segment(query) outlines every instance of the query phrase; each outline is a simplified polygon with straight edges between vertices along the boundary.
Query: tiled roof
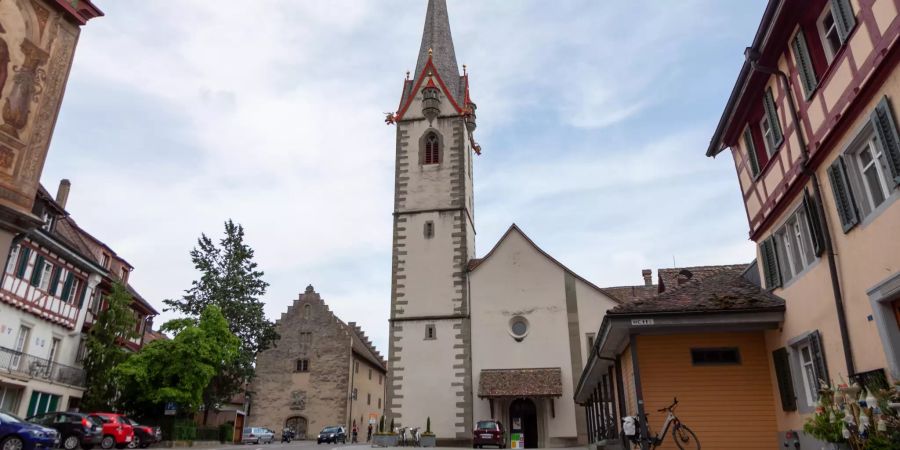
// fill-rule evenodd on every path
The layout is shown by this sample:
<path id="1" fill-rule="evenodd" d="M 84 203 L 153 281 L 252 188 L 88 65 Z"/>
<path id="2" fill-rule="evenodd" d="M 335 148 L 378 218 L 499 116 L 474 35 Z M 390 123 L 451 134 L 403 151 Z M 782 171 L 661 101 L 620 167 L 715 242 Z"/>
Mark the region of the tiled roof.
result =
<path id="1" fill-rule="evenodd" d="M 620 304 L 608 312 L 609 315 L 623 315 L 639 313 L 706 312 L 717 312 L 759 310 L 784 310 L 784 300 L 757 286 L 743 277 L 743 271 L 746 265 L 733 265 L 729 266 L 706 266 L 697 272 L 702 272 L 701 276 L 695 275 L 689 280 L 674 288 L 669 288 L 655 296 L 650 298 L 636 299 Z"/>
<path id="2" fill-rule="evenodd" d="M 562 397 L 562 379 L 561 368 L 531 368 L 529 369 L 486 369 L 481 371 L 479 385 L 479 397 Z"/>
<path id="3" fill-rule="evenodd" d="M 659 279 L 658 292 L 662 292 L 677 287 L 683 283 L 693 279 L 699 279 L 707 277 L 711 275 L 727 271 L 738 270 L 742 271 L 747 268 L 748 264 L 738 264 L 734 265 L 700 266 L 658 269 L 658 277 Z"/>
<path id="4" fill-rule="evenodd" d="M 613 296 L 621 302 L 625 302 L 636 299 L 646 299 L 652 297 L 658 293 L 657 285 L 638 285 L 634 286 L 603 287 L 603 290 Z"/>

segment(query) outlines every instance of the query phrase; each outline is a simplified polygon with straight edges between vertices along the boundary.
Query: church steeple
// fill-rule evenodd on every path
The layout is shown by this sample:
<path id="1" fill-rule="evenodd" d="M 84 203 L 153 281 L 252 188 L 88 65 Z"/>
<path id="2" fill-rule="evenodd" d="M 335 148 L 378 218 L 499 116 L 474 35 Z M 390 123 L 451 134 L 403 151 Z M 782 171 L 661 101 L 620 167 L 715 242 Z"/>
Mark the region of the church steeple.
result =
<path id="1" fill-rule="evenodd" d="M 460 100 L 460 74 L 453 43 L 446 0 L 429 0 L 427 10 L 422 39 L 418 56 L 414 83 L 421 77 L 430 56 L 437 72 L 448 88 L 452 96 L 458 101 Z"/>

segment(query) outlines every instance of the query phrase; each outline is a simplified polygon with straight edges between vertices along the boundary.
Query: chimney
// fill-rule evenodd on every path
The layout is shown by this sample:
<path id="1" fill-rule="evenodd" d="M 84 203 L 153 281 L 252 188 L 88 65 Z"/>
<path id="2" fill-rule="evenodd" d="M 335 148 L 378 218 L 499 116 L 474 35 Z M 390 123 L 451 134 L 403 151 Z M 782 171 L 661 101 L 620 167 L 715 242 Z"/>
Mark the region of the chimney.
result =
<path id="1" fill-rule="evenodd" d="M 58 203 L 65 209 L 70 190 L 71 184 L 70 180 L 66 179 L 61 179 L 56 196 L 56 202 Z"/>
<path id="2" fill-rule="evenodd" d="M 643 269 L 642 271 L 642 275 L 644 279 L 645 286 L 652 286 L 652 270 L 650 269 Z"/>

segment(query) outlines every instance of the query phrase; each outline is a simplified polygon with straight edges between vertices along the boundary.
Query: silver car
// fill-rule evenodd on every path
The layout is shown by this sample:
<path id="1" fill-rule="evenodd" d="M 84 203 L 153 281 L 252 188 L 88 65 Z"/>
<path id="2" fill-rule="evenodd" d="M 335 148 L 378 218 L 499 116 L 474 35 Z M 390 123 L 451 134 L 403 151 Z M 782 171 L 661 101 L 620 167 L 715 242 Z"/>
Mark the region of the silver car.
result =
<path id="1" fill-rule="evenodd" d="M 247 427 L 243 429 L 241 442 L 244 444 L 251 443 L 255 444 L 270 443 L 274 442 L 275 437 L 274 432 L 262 427 Z"/>

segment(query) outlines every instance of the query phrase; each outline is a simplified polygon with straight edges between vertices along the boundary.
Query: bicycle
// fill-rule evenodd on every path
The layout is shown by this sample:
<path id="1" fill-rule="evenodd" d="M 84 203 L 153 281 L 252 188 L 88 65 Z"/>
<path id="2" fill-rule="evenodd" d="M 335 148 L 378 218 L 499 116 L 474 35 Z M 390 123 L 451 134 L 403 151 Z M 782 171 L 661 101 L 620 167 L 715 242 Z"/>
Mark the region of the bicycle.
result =
<path id="1" fill-rule="evenodd" d="M 655 449 L 661 445 L 671 427 L 673 439 L 677 447 L 681 450 L 701 450 L 700 443 L 694 432 L 685 425 L 683 425 L 674 412 L 675 407 L 679 404 L 676 397 L 672 404 L 664 408 L 658 410 L 658 412 L 666 412 L 667 416 L 662 428 L 662 432 L 652 437 L 644 437 L 642 431 L 639 430 L 635 435 L 629 437 L 632 443 L 637 446 L 647 443 L 651 445 L 650 449 Z M 647 426 L 647 432 L 650 433 L 649 426 L 646 413 L 643 419 Z M 637 422 L 635 425 L 640 426 Z"/>

